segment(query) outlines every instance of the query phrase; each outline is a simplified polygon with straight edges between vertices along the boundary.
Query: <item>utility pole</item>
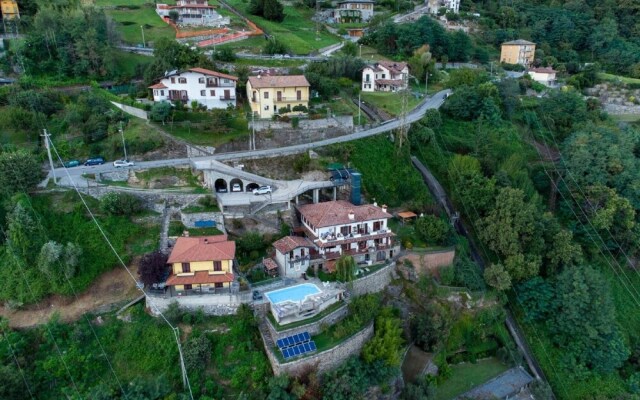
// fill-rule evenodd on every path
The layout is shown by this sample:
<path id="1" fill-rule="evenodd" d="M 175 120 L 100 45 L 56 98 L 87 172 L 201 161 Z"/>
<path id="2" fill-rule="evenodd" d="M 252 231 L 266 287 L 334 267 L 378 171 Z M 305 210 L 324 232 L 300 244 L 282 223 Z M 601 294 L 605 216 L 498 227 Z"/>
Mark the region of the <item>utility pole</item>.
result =
<path id="1" fill-rule="evenodd" d="M 358 126 L 361 126 L 361 94 L 359 91 L 358 98 Z"/>
<path id="2" fill-rule="evenodd" d="M 122 140 L 124 152 L 124 160 L 128 160 L 125 140 L 123 132 L 122 122 L 120 122 L 119 132 L 120 132 Z"/>
<path id="3" fill-rule="evenodd" d="M 141 25 L 140 28 L 141 28 L 142 36 L 143 48 L 146 48 L 146 44 L 145 41 L 143 25 Z"/>
<path id="4" fill-rule="evenodd" d="M 403 74 L 403 87 L 401 96 L 402 104 L 400 119 L 401 122 L 398 131 L 398 150 L 401 149 L 407 136 L 409 127 L 406 122 L 407 113 L 408 109 L 408 98 L 409 94 L 408 79 L 408 74 Z"/>
<path id="5" fill-rule="evenodd" d="M 50 135 L 46 129 L 43 129 L 43 134 L 40 136 L 44 137 L 45 147 L 47 151 L 49 160 L 54 183 L 58 183 L 57 182 L 54 165 L 50 147 L 50 143 L 49 141 Z"/>
<path id="6" fill-rule="evenodd" d="M 427 69 L 425 79 L 425 98 L 429 97 L 428 96 L 428 82 L 429 72 Z"/>
<path id="7" fill-rule="evenodd" d="M 359 44 L 359 58 L 362 58 L 362 44 Z"/>
<path id="8" fill-rule="evenodd" d="M 255 131 L 255 113 L 252 109 L 252 137 L 250 141 L 250 150 L 256 150 Z"/>

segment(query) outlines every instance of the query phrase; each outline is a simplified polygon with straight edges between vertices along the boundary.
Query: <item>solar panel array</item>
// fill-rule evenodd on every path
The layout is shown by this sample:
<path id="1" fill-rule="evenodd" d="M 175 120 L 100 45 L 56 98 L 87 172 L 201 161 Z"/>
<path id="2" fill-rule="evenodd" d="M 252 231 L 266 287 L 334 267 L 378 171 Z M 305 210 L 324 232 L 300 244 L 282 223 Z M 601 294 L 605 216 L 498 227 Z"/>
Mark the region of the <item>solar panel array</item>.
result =
<path id="1" fill-rule="evenodd" d="M 317 349 L 314 341 L 312 341 L 308 332 L 304 332 L 299 334 L 294 335 L 281 339 L 277 340 L 277 344 L 283 355 L 284 359 L 287 359 L 299 356 L 309 352 L 316 351 Z"/>

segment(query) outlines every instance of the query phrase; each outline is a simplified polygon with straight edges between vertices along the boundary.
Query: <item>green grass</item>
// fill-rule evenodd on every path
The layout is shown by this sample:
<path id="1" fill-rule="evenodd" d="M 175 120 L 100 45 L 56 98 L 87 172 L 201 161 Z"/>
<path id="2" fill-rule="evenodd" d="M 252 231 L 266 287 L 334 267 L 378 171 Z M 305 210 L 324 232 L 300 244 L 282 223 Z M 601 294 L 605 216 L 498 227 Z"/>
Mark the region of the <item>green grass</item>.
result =
<path id="1" fill-rule="evenodd" d="M 136 66 L 140 64 L 145 65 L 149 64 L 153 61 L 153 57 L 146 56 L 114 49 L 110 54 L 113 58 L 119 72 L 131 76 L 135 75 Z"/>
<path id="2" fill-rule="evenodd" d="M 265 67 L 278 67 L 295 68 L 300 67 L 306 63 L 306 60 L 288 59 L 247 59 L 237 58 L 234 62 L 235 65 L 242 65 L 250 67 L 256 66 Z"/>
<path id="3" fill-rule="evenodd" d="M 181 236 L 185 230 L 189 231 L 189 236 L 211 236 L 223 234 L 220 230 L 214 227 L 204 228 L 188 228 L 183 225 L 181 221 L 170 221 L 168 236 L 173 237 L 177 236 Z"/>
<path id="4" fill-rule="evenodd" d="M 175 30 L 169 25 L 165 23 L 155 11 L 153 4 L 147 4 L 136 10 L 106 9 L 105 12 L 116 22 L 117 30 L 121 33 L 123 41 L 128 44 L 134 44 L 132 45 L 142 44 L 142 30 L 144 30 L 145 45 L 150 46 L 155 41 L 163 37 L 175 39 Z"/>
<path id="5" fill-rule="evenodd" d="M 199 204 L 195 204 L 190 206 L 189 206 L 182 209 L 183 214 L 184 213 L 193 213 L 212 212 L 218 212 L 220 211 L 217 205 L 208 206 L 204 206 Z"/>
<path id="6" fill-rule="evenodd" d="M 226 143 L 236 140 L 243 140 L 248 139 L 249 131 L 246 116 L 243 112 L 237 112 L 228 126 L 221 129 L 216 128 L 217 121 L 214 120 L 209 113 L 196 113 L 191 112 L 183 114 L 189 121 L 170 123 L 163 126 L 159 124 L 157 126 L 163 129 L 167 132 L 175 136 L 194 144 L 218 147 Z"/>
<path id="7" fill-rule="evenodd" d="M 605 73 L 599 73 L 598 76 L 601 80 L 613 82 L 619 81 L 623 83 L 629 83 L 640 84 L 640 79 L 611 74 Z"/>
<path id="8" fill-rule="evenodd" d="M 437 387 L 435 398 L 437 400 L 449 400 L 485 382 L 507 370 L 509 366 L 494 358 L 479 360 L 476 364 L 468 363 L 453 365 L 451 368 L 452 372 L 451 377 Z"/>
<path id="9" fill-rule="evenodd" d="M 623 114 L 621 115 L 610 115 L 613 120 L 623 122 L 636 122 L 640 121 L 640 114 Z"/>
<path id="10" fill-rule="evenodd" d="M 402 95 L 398 93 L 386 92 L 361 92 L 361 98 L 362 100 L 394 116 L 400 115 L 402 108 Z M 407 112 L 414 108 L 414 107 L 421 101 L 411 94 L 408 98 L 408 105 Z"/>
<path id="11" fill-rule="evenodd" d="M 285 18 L 281 23 L 270 21 L 263 18 L 251 15 L 247 11 L 248 3 L 241 0 L 229 0 L 228 3 L 240 11 L 246 17 L 268 33 L 274 36 L 286 44 L 294 54 L 307 54 L 319 49 L 339 42 L 339 38 L 325 31 L 320 32 L 319 39 L 321 40 L 316 40 L 316 31 L 315 24 L 311 19 L 315 11 L 305 7 L 296 7 L 285 5 L 284 8 Z"/>
<path id="12" fill-rule="evenodd" d="M 281 331 L 294 328 L 318 321 L 336 310 L 344 306 L 344 302 L 340 301 L 331 305 L 320 313 L 311 318 L 309 318 L 299 321 L 283 325 L 276 322 L 273 316 L 270 312 L 266 314 L 276 331 Z"/>

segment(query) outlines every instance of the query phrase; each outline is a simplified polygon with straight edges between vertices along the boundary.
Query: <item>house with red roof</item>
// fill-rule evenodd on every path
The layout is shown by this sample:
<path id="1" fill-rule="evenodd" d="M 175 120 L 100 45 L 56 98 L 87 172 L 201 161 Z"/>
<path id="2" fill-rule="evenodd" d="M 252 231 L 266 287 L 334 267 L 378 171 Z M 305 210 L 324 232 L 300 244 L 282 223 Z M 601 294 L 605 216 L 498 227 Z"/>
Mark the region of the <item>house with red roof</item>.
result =
<path id="1" fill-rule="evenodd" d="M 406 89 L 408 84 L 409 70 L 408 64 L 403 62 L 385 61 L 380 61 L 372 65 L 369 65 L 363 68 L 362 77 L 362 92 L 368 92 L 381 91 L 394 92 Z"/>
<path id="2" fill-rule="evenodd" d="M 216 236 L 179 237 L 176 242 L 167 261 L 171 266 L 171 273 L 166 282 L 171 296 L 180 295 L 215 293 L 228 293 L 235 278 L 233 270 L 236 246 L 234 241 L 229 241 L 227 235 L 214 235 Z"/>
<path id="3" fill-rule="evenodd" d="M 386 261 L 398 253 L 399 247 L 394 243 L 395 235 L 388 226 L 388 220 L 393 216 L 388 213 L 385 205 L 380 207 L 376 204 L 354 205 L 347 201 L 339 200 L 312 204 L 308 204 L 297 207 L 301 222 L 302 228 L 307 240 L 315 245 L 310 250 L 310 265 L 322 268 L 329 273 L 335 271 L 335 261 L 343 255 L 351 255 L 358 264 L 367 265 Z"/>
<path id="4" fill-rule="evenodd" d="M 236 87 L 238 78 L 234 76 L 202 68 L 192 68 L 182 71 L 177 70 L 168 72 L 153 85 L 148 88 L 152 90 L 153 100 L 156 102 L 166 101 L 173 102 L 178 101 L 184 103 L 186 107 L 191 107 L 194 101 L 208 109 L 218 108 L 225 109 L 229 106 L 236 107 Z"/>
<path id="5" fill-rule="evenodd" d="M 275 251 L 274 259 L 278 268 L 278 272 L 281 277 L 298 278 L 305 273 L 310 264 L 310 256 L 312 249 L 315 250 L 316 246 L 308 238 L 297 236 L 285 236 L 272 244 Z M 264 265 L 268 268 L 267 264 Z"/>

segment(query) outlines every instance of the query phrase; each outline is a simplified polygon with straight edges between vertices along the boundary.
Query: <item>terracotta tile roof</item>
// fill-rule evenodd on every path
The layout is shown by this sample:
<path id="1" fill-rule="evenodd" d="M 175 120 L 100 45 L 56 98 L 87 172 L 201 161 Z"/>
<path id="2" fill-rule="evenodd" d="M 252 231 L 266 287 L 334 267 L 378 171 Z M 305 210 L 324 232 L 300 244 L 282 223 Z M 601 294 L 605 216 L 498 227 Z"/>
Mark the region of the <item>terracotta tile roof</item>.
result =
<path id="1" fill-rule="evenodd" d="M 389 213 L 383 212 L 381 208 L 373 205 L 364 205 L 356 206 L 344 200 L 339 200 L 313 204 L 306 204 L 297 208 L 304 217 L 314 228 L 318 228 L 374 220 L 392 218 Z M 354 215 L 354 219 L 348 218 L 351 211 Z"/>
<path id="2" fill-rule="evenodd" d="M 384 61 L 380 61 L 376 64 L 388 69 L 391 73 L 397 74 L 402 73 L 402 70 L 406 68 L 408 63 L 402 62 Z"/>
<path id="3" fill-rule="evenodd" d="M 238 80 L 238 78 L 234 76 L 202 68 L 190 68 L 189 71 L 194 72 L 201 73 L 207 75 L 219 77 L 236 81 Z"/>
<path id="4" fill-rule="evenodd" d="M 286 236 L 273 243 L 274 248 L 278 251 L 283 254 L 287 253 L 298 247 L 306 247 L 311 248 L 315 246 L 306 238 L 297 236 Z"/>
<path id="5" fill-rule="evenodd" d="M 504 42 L 503 45 L 534 45 L 535 43 L 521 39 L 517 39 L 519 40 L 507 41 L 509 42 Z"/>
<path id="6" fill-rule="evenodd" d="M 275 76 L 260 76 L 252 76 L 248 79 L 251 84 L 252 88 L 284 87 L 309 87 L 310 85 L 304 75 Z"/>
<path id="7" fill-rule="evenodd" d="M 234 275 L 227 272 L 223 274 L 211 274 L 207 271 L 198 271 L 191 275 L 185 275 L 181 276 L 175 275 L 171 275 L 167 280 L 165 285 L 169 286 L 192 284 L 208 284 L 219 283 L 234 282 Z"/>
<path id="8" fill-rule="evenodd" d="M 543 68 L 531 68 L 527 71 L 530 72 L 541 73 L 545 73 L 550 74 L 557 73 L 557 71 L 550 67 L 547 67 Z"/>
<path id="9" fill-rule="evenodd" d="M 403 212 L 398 212 L 398 217 L 405 219 L 410 218 L 414 218 L 418 215 L 410 211 L 405 211 Z"/>
<path id="10" fill-rule="evenodd" d="M 176 242 L 167 262 L 167 263 L 184 262 L 209 261 L 220 260 L 231 260 L 235 258 L 235 241 L 227 241 L 227 235 L 218 235 L 214 236 L 186 237 L 179 237 Z"/>
<path id="11" fill-rule="evenodd" d="M 158 83 L 157 83 L 148 87 L 148 88 L 153 89 L 164 89 L 168 87 L 161 82 L 160 82 Z"/>
<path id="12" fill-rule="evenodd" d="M 265 268 L 269 271 L 278 269 L 278 266 L 275 261 L 271 258 L 266 258 L 263 260 L 263 264 Z"/>

